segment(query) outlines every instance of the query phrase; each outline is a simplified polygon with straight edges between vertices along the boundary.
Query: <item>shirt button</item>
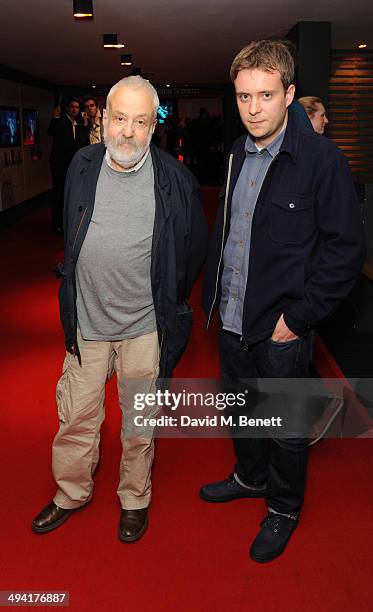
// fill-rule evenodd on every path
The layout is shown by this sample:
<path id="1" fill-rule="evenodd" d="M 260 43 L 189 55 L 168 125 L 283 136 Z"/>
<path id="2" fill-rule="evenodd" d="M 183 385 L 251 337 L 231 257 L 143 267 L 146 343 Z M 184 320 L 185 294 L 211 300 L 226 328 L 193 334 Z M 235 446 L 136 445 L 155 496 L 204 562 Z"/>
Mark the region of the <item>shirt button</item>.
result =
<path id="1" fill-rule="evenodd" d="M 289 203 L 289 208 L 293 209 L 294 207 L 295 209 L 295 204 L 292 202 Z"/>
<path id="2" fill-rule="evenodd" d="M 251 186 L 254 186 L 255 185 L 255 181 L 251 180 L 250 183 Z"/>

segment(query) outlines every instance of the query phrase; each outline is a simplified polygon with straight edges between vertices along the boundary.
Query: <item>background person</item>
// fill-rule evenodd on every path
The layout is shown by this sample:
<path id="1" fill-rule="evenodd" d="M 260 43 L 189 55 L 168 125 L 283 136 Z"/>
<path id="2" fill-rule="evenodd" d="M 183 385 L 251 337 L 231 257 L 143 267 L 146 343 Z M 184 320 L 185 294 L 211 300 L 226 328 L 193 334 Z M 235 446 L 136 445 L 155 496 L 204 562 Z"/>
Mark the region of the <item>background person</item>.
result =
<path id="1" fill-rule="evenodd" d="M 96 144 L 103 141 L 103 133 L 104 129 L 100 109 L 97 100 L 91 96 L 86 96 L 83 101 L 84 110 L 88 120 L 89 132 L 90 144 Z"/>
<path id="2" fill-rule="evenodd" d="M 312 124 L 314 131 L 320 134 L 324 134 L 327 125 L 329 121 L 326 115 L 326 110 L 320 98 L 313 96 L 306 96 L 298 99 L 299 103 L 303 106 Z"/>
<path id="3" fill-rule="evenodd" d="M 61 107 L 56 105 L 51 121 L 48 128 L 48 134 L 53 137 L 52 147 L 50 157 L 50 166 L 51 170 L 53 187 L 52 220 L 53 228 L 57 233 L 62 234 L 63 218 L 64 189 L 65 181 L 69 165 L 76 152 L 82 147 L 89 144 L 88 118 L 81 124 L 80 105 L 78 98 L 71 98 L 68 102 L 64 113 L 61 113 Z"/>

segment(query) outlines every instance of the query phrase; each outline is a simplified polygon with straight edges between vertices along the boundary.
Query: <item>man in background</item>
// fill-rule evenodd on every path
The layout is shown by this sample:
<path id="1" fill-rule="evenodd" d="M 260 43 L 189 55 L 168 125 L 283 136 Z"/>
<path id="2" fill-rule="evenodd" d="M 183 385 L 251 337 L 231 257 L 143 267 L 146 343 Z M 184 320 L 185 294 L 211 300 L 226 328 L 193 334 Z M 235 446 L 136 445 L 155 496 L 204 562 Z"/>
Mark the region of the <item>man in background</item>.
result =
<path id="1" fill-rule="evenodd" d="M 89 140 L 88 121 L 86 117 L 82 124 L 80 113 L 80 104 L 77 98 L 71 98 L 68 102 L 64 113 L 61 113 L 61 108 L 59 105 L 55 107 L 52 119 L 48 128 L 48 134 L 53 137 L 52 147 L 50 157 L 50 165 L 52 177 L 53 191 L 52 214 L 52 222 L 53 228 L 58 234 L 62 234 L 63 218 L 64 186 L 68 168 L 73 157 L 80 148 L 89 144 Z"/>
<path id="2" fill-rule="evenodd" d="M 88 121 L 90 144 L 96 144 L 103 141 L 103 124 L 101 114 L 98 103 L 96 99 L 90 96 L 86 96 L 83 101 L 84 108 Z"/>

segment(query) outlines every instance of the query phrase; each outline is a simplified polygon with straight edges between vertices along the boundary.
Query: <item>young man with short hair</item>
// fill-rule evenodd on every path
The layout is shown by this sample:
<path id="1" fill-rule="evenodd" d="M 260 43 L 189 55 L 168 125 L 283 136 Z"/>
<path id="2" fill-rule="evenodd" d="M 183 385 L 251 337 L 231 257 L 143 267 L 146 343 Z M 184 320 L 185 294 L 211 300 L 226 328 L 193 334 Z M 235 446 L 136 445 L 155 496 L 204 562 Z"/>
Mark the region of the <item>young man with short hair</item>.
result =
<path id="1" fill-rule="evenodd" d="M 304 379 L 308 377 L 312 348 L 312 329 L 326 317 L 351 290 L 361 270 L 364 259 L 364 244 L 358 205 L 348 164 L 340 150 L 327 139 L 322 139 L 287 111 L 294 97 L 294 63 L 288 48 L 282 41 L 263 40 L 251 43 L 236 56 L 231 67 L 231 75 L 241 119 L 248 133 L 236 141 L 230 154 L 226 180 L 208 260 L 203 296 L 203 303 L 209 322 L 214 311 L 219 309 L 221 321 L 220 355 L 223 384 L 229 390 L 241 391 L 247 387 L 247 379 L 274 378 Z M 233 437 L 237 461 L 233 472 L 227 479 L 201 487 L 201 496 L 205 501 L 220 502 L 243 498 L 265 497 L 269 512 L 250 550 L 251 558 L 258 562 L 271 561 L 283 552 L 297 524 L 304 497 L 307 462 L 307 437 Z M 295 405 L 303 419 L 302 405 Z"/>

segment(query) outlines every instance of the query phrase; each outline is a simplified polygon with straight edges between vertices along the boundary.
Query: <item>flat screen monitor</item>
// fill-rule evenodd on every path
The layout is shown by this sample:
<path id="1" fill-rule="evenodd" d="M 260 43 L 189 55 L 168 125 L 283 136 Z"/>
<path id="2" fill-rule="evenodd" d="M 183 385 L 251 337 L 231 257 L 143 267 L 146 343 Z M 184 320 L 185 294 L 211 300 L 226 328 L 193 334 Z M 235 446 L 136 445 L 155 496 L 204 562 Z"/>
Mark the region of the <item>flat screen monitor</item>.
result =
<path id="1" fill-rule="evenodd" d="M 0 147 L 16 147 L 21 145 L 19 112 L 17 108 L 0 106 Z"/>
<path id="2" fill-rule="evenodd" d="M 23 144 L 26 146 L 31 145 L 35 145 L 40 144 L 39 116 L 38 110 L 27 109 L 23 109 L 22 113 L 23 117 Z"/>
<path id="3" fill-rule="evenodd" d="M 158 121 L 161 125 L 162 124 L 166 122 L 168 118 L 173 118 L 175 114 L 175 105 L 174 101 L 170 100 L 172 101 L 167 101 L 161 102 L 159 107 L 158 110 Z"/>

